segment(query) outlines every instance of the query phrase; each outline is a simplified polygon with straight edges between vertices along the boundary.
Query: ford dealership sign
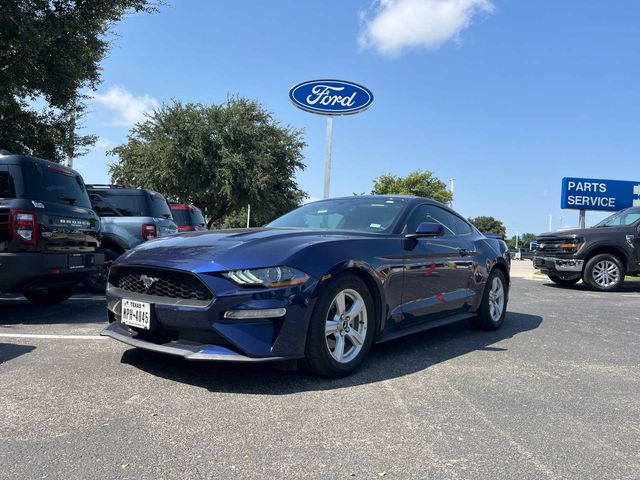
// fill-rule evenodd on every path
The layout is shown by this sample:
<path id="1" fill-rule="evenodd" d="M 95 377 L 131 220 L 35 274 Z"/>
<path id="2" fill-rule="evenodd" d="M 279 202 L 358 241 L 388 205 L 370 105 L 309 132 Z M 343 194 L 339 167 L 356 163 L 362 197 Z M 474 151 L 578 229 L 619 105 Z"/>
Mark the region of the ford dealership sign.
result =
<path id="1" fill-rule="evenodd" d="M 369 89 L 355 83 L 337 80 L 313 80 L 294 85 L 289 92 L 290 99 L 297 107 L 312 113 L 327 115 L 345 115 L 358 113 L 367 109 L 373 103 L 373 95 Z"/>
<path id="2" fill-rule="evenodd" d="M 562 181 L 562 187 L 561 208 L 568 209 L 615 211 L 634 206 L 640 206 L 640 182 L 598 179 L 573 178 L 565 177 Z"/>

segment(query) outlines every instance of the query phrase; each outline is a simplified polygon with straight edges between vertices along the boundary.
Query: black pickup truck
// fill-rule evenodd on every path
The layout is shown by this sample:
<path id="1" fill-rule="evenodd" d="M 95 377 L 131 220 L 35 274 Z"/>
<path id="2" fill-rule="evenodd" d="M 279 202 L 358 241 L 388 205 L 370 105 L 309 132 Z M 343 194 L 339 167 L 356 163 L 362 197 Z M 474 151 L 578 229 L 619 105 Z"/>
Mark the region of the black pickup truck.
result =
<path id="1" fill-rule="evenodd" d="M 620 287 L 624 281 L 625 275 L 640 276 L 640 207 L 632 207 L 616 213 L 591 228 L 541 234 L 537 237 L 538 247 L 533 261 L 534 267 L 547 274 L 552 281 L 561 286 L 570 286 L 581 280 L 592 290 L 601 291 L 611 291 Z"/>
<path id="2" fill-rule="evenodd" d="M 21 293 L 33 303 L 54 304 L 66 300 L 73 292 L 76 285 L 101 267 L 104 256 L 95 252 L 99 244 L 99 218 L 93 210 L 82 177 L 72 169 L 44 160 L 28 156 L 3 154 L 0 150 L 0 293 Z"/>

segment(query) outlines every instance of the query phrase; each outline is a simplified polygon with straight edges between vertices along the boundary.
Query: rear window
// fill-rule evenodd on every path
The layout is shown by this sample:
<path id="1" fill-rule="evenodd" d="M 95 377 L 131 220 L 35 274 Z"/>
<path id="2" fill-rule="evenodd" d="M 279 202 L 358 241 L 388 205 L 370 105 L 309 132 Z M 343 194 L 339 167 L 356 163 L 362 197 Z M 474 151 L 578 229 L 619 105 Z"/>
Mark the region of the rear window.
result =
<path id="1" fill-rule="evenodd" d="M 200 210 L 194 209 L 172 209 L 173 218 L 177 225 L 200 226 L 205 226 L 205 221 L 203 216 Z"/>
<path id="2" fill-rule="evenodd" d="M 8 172 L 4 172 L 0 171 L 0 198 L 15 198 L 15 190 L 13 186 L 13 182 L 11 177 Z"/>
<path id="3" fill-rule="evenodd" d="M 115 193 L 109 190 L 92 191 L 90 196 L 93 208 L 99 216 L 124 216 L 128 217 L 137 216 L 143 216 L 161 218 L 171 218 L 171 211 L 166 201 L 163 196 L 157 193 L 148 193 L 143 191 L 132 193 Z"/>
<path id="4" fill-rule="evenodd" d="M 24 190 L 21 196 L 28 199 L 66 204 L 87 208 L 92 208 L 89 199 L 82 177 L 73 171 L 62 166 L 36 163 L 27 163 L 22 166 Z"/>

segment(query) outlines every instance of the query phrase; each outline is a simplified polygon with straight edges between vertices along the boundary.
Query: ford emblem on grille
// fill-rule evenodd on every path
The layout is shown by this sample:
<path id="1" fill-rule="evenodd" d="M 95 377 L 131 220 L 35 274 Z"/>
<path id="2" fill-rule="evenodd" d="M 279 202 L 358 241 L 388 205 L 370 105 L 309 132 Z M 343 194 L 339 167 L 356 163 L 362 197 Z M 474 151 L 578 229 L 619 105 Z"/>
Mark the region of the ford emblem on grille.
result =
<path id="1" fill-rule="evenodd" d="M 150 277 L 144 274 L 140 276 L 140 280 L 146 289 L 149 289 L 158 279 L 159 278 Z"/>

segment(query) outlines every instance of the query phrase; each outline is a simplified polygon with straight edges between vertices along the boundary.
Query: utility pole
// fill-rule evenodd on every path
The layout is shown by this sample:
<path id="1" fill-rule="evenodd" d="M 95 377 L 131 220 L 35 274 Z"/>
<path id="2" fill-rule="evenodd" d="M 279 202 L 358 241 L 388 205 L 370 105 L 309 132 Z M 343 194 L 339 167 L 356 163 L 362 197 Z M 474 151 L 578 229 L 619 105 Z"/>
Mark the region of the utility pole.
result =
<path id="1" fill-rule="evenodd" d="M 67 148 L 67 164 L 69 168 L 73 168 L 75 136 L 76 117 L 77 113 L 76 111 L 77 107 L 77 91 L 74 95 L 70 112 L 69 119 L 68 145 Z"/>
<path id="2" fill-rule="evenodd" d="M 250 204 L 248 204 L 247 211 L 247 220 L 246 227 L 249 228 L 250 228 L 250 222 L 251 208 Z"/>
<path id="3" fill-rule="evenodd" d="M 454 186 L 455 178 L 452 178 L 448 181 L 450 181 L 450 188 L 451 196 L 450 207 L 453 208 L 454 200 L 453 198 L 454 194 Z"/>
<path id="4" fill-rule="evenodd" d="M 552 230 L 552 214 L 547 215 L 549 216 L 549 227 L 548 231 L 551 232 Z"/>

